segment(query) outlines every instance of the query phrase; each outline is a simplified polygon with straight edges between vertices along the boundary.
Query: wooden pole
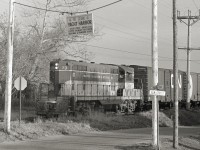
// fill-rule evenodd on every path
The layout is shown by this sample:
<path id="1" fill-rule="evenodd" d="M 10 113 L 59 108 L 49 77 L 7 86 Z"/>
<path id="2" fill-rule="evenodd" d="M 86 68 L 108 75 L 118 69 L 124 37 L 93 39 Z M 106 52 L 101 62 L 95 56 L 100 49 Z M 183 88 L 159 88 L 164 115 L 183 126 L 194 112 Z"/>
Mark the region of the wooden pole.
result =
<path id="1" fill-rule="evenodd" d="M 191 28 L 190 19 L 188 19 L 188 24 L 187 23 L 188 27 L 188 31 L 187 44 L 187 94 L 186 109 L 189 110 L 190 108 L 190 97 L 191 93 L 190 88 L 191 90 L 190 77 L 190 53 L 191 37 Z M 188 10 L 188 18 L 191 16 L 191 11 Z"/>
<path id="2" fill-rule="evenodd" d="M 188 28 L 187 39 L 187 49 L 186 47 L 187 51 L 187 90 L 186 105 L 186 109 L 190 110 L 190 100 L 192 92 L 191 90 L 192 86 L 191 88 L 191 82 L 190 77 L 191 79 L 190 72 L 190 54 L 191 50 L 199 50 L 199 48 L 191 48 L 191 26 L 198 22 L 200 20 L 199 15 L 200 17 L 200 13 L 198 16 L 193 16 L 192 17 L 191 12 L 192 11 L 188 10 L 188 15 L 186 16 L 182 16 L 178 15 L 177 18 L 178 19 L 182 22 L 186 24 Z M 184 48 L 179 48 L 182 49 L 186 49 Z M 183 20 L 187 20 L 187 22 L 185 21 Z"/>
<path id="3" fill-rule="evenodd" d="M 177 60 L 178 56 L 177 49 L 178 49 L 177 44 L 177 17 L 176 0 L 173 0 L 173 71 L 174 77 L 173 79 L 174 87 L 173 91 L 174 89 L 173 95 L 174 93 L 174 113 L 173 122 L 174 120 L 173 129 L 173 146 L 174 148 L 178 148 L 178 65 Z"/>
<path id="4" fill-rule="evenodd" d="M 152 76 L 153 88 L 155 88 L 157 86 L 158 82 L 158 47 L 157 30 L 157 4 L 158 6 L 157 0 L 152 0 Z M 152 100 L 152 139 L 153 137 L 152 144 L 153 146 L 157 147 L 158 145 L 159 140 L 158 139 L 158 110 L 157 106 L 158 104 L 157 100 L 157 96 L 153 95 L 155 96 L 151 96 Z"/>
<path id="5" fill-rule="evenodd" d="M 12 87 L 12 75 L 13 57 L 13 49 L 14 25 L 14 4 L 15 0 L 10 0 L 9 7 L 9 18 L 8 35 L 8 45 L 7 58 L 7 62 L 6 79 L 5 97 L 5 110 L 4 114 L 5 130 L 8 133 L 10 133 L 10 129 L 11 111 L 11 105 Z"/>

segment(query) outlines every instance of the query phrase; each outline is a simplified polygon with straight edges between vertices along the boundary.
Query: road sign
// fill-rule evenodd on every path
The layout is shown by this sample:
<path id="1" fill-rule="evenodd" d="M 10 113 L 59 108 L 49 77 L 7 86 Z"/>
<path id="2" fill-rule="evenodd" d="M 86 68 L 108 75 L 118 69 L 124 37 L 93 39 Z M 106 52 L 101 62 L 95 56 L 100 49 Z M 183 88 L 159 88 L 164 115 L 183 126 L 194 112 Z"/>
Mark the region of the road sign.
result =
<path id="1" fill-rule="evenodd" d="M 18 90 L 24 90 L 27 86 L 27 82 L 24 78 L 20 76 L 20 77 L 17 78 L 14 82 L 14 87 Z"/>
<path id="2" fill-rule="evenodd" d="M 92 14 L 83 14 L 85 15 L 72 16 L 68 16 L 67 19 L 68 31 L 68 35 L 72 35 L 85 34 L 92 34 L 94 33 L 93 20 Z"/>
<path id="3" fill-rule="evenodd" d="M 149 92 L 150 95 L 161 96 L 165 96 L 166 91 L 165 93 L 165 91 L 151 90 Z"/>

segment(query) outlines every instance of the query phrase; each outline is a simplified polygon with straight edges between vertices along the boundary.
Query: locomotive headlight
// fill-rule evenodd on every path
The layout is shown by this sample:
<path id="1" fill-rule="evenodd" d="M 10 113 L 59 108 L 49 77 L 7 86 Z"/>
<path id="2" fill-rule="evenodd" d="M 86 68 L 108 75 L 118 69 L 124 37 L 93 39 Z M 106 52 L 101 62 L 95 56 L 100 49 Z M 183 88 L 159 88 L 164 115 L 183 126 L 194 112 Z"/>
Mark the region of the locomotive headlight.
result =
<path id="1" fill-rule="evenodd" d="M 55 69 L 58 69 L 58 63 L 55 63 Z"/>

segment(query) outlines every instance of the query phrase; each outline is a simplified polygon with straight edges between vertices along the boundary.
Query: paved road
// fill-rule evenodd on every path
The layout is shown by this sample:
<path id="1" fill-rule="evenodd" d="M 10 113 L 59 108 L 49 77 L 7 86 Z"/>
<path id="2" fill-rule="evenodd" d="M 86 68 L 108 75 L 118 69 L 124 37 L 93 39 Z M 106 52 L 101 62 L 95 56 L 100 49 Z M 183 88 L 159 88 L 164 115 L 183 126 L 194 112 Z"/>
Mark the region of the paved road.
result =
<path id="1" fill-rule="evenodd" d="M 58 136 L 41 138 L 41 139 L 33 141 L 18 142 L 8 143 L 1 143 L 0 146 L 0 150 L 115 150 L 121 147 L 131 146 L 131 145 L 139 143 L 150 143 L 151 141 L 151 128 L 146 128 L 148 129 L 135 129 L 121 130 L 105 132 L 95 133 L 83 134 L 64 136 Z M 179 132 L 181 136 L 198 134 L 200 131 L 200 127 L 181 127 L 179 131 Z M 160 128 L 160 134 L 163 136 L 172 136 L 173 129 L 171 128 Z"/>

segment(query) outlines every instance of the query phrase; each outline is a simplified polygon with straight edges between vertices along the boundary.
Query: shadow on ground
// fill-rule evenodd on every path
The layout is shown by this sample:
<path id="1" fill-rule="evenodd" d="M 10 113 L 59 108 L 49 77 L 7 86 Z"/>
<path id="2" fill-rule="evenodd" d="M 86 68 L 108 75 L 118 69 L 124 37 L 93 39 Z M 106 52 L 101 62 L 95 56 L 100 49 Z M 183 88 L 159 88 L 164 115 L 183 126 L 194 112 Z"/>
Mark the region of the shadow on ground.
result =
<path id="1" fill-rule="evenodd" d="M 200 148 L 192 147 L 185 144 L 178 144 L 181 146 L 188 149 L 193 150 L 200 150 Z"/>
<path id="2" fill-rule="evenodd" d="M 154 150 L 156 149 L 152 147 L 151 144 L 141 143 L 142 144 L 138 144 L 130 146 L 117 146 L 114 148 L 121 150 Z"/>

